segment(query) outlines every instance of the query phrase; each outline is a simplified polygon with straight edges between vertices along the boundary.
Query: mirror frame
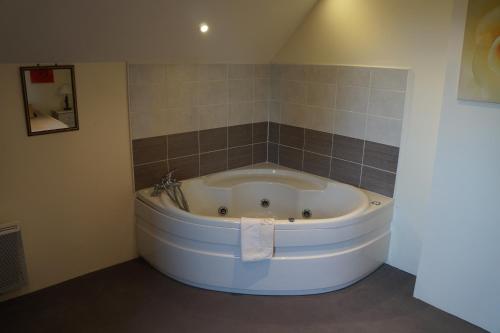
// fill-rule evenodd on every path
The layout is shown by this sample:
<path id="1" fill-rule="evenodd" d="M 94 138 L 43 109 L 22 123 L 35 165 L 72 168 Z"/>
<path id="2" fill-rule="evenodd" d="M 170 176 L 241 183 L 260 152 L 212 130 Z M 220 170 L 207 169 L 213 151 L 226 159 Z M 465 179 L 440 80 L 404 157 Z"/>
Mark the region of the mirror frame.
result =
<path id="1" fill-rule="evenodd" d="M 22 87 L 24 103 L 26 125 L 27 131 L 27 136 L 32 136 L 41 135 L 79 130 L 79 123 L 77 107 L 77 101 L 74 69 L 74 65 L 54 65 L 52 66 L 28 66 L 20 67 L 20 72 Z M 32 132 L 31 125 L 29 113 L 29 104 L 26 85 L 25 72 L 31 70 L 35 70 L 39 69 L 49 69 L 56 70 L 65 69 L 70 70 L 71 76 L 73 107 L 75 119 L 75 126 L 70 128 L 65 128 L 48 130 Z"/>

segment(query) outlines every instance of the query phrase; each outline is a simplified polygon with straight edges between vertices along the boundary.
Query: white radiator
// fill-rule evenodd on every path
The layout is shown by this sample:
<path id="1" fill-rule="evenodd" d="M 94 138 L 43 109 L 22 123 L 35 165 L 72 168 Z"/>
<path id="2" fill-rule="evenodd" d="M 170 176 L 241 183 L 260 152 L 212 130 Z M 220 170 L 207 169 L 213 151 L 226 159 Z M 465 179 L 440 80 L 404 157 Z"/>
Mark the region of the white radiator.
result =
<path id="1" fill-rule="evenodd" d="M 19 225 L 13 224 L 7 225 L 0 225 L 0 293 L 4 293 L 21 287 L 26 284 L 26 267 L 24 254 L 21 235 L 21 231 Z"/>

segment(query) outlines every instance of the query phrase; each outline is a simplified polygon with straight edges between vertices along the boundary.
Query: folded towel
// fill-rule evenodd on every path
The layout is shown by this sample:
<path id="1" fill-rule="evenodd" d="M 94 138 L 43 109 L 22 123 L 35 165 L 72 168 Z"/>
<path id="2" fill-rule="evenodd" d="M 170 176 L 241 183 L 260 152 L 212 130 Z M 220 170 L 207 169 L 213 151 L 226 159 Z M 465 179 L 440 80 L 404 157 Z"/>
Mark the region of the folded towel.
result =
<path id="1" fill-rule="evenodd" d="M 249 218 L 241 217 L 241 261 L 257 261 L 272 258 L 274 249 L 274 219 L 270 218 Z"/>

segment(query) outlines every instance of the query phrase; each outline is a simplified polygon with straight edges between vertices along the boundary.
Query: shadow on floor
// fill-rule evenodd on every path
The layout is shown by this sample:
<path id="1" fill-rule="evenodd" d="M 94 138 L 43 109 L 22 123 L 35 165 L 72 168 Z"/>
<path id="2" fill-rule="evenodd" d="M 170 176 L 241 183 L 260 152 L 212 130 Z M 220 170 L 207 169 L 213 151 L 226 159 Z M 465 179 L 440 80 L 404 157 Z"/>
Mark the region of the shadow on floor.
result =
<path id="1" fill-rule="evenodd" d="M 433 307 L 412 297 L 415 277 L 385 264 L 368 277 L 352 286 L 336 292 L 309 296 L 262 296 L 240 295 L 203 290 L 187 286 L 164 276 L 141 259 L 137 259 L 77 278 L 43 290 L 5 302 L 0 303 L 0 330 L 5 333 L 14 332 L 193 332 L 343 332 L 485 332 L 479 328 Z"/>

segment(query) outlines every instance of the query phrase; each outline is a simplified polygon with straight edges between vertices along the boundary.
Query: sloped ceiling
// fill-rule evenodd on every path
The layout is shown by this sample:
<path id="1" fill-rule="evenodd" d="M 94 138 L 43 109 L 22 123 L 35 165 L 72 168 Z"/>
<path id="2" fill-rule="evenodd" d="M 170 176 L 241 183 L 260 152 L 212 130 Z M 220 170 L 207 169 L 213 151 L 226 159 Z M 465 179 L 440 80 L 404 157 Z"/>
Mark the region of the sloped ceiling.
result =
<path id="1" fill-rule="evenodd" d="M 137 63 L 265 63 L 270 61 L 315 4 L 315 0 L 90 0 L 0 0 L 0 62 L 51 63 L 71 62 L 126 61 Z M 200 22 L 207 22 L 211 29 L 207 35 L 202 35 L 198 29 Z"/>

